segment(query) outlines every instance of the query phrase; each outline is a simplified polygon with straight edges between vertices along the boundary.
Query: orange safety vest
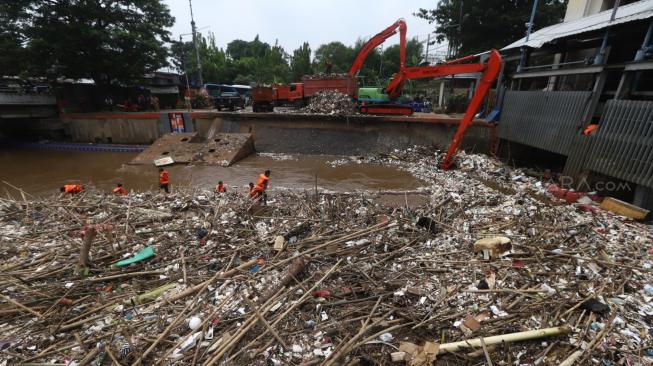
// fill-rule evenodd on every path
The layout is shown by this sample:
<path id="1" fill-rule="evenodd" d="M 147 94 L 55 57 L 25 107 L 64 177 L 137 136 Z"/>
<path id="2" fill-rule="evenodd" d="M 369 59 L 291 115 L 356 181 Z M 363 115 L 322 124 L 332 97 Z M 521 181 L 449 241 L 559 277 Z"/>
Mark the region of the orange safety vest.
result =
<path id="1" fill-rule="evenodd" d="M 169 175 L 167 171 L 168 170 L 164 170 L 160 173 L 159 178 L 160 185 L 161 184 L 169 184 Z"/>
<path id="2" fill-rule="evenodd" d="M 113 193 L 117 195 L 126 195 L 128 194 L 127 190 L 123 187 L 117 187 L 113 189 Z"/>
<path id="3" fill-rule="evenodd" d="M 590 124 L 584 129 L 583 134 L 584 135 L 588 135 L 592 132 L 598 129 L 599 127 L 599 125 L 597 124 Z"/>
<path id="4" fill-rule="evenodd" d="M 78 193 L 82 191 L 83 189 L 81 185 L 64 185 L 64 192 L 73 194 L 74 193 Z"/>
<path id="5" fill-rule="evenodd" d="M 263 190 L 267 189 L 269 182 L 270 179 L 264 174 L 260 174 L 256 187 L 258 188 L 259 186 Z"/>
<path id="6" fill-rule="evenodd" d="M 226 192 L 226 188 L 222 184 L 221 186 L 220 184 L 216 186 L 216 191 L 220 193 L 224 193 Z"/>

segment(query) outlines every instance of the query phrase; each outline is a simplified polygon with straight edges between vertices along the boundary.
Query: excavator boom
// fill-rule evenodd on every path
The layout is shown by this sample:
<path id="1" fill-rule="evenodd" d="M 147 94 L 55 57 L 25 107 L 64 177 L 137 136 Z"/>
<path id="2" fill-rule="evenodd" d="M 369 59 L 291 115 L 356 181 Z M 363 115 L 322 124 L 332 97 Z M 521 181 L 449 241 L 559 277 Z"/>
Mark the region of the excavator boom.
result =
<path id="1" fill-rule="evenodd" d="M 451 142 L 446 155 L 441 164 L 442 169 L 447 170 L 451 167 L 454 157 L 460 147 L 462 140 L 467 129 L 472 123 L 474 117 L 495 81 L 501 69 L 502 60 L 498 51 L 494 49 L 489 52 L 488 60 L 485 62 L 480 61 L 476 63 L 463 63 L 479 56 L 468 56 L 439 65 L 434 66 L 414 67 L 404 67 L 397 73 L 386 89 L 386 93 L 393 99 L 399 96 L 406 80 L 424 78 L 432 78 L 456 74 L 482 72 L 481 78 L 456 132 Z M 384 107 L 392 112 L 391 105 L 384 105 Z M 373 106 L 367 106 L 368 110 L 373 111 Z M 378 109 L 382 110 L 379 105 Z"/>
<path id="2" fill-rule="evenodd" d="M 400 19 L 381 32 L 377 34 L 367 41 L 360 50 L 350 68 L 348 75 L 354 78 L 363 66 L 366 59 L 373 50 L 387 39 L 399 32 L 400 36 L 400 69 L 405 68 L 406 37 L 407 27 L 404 19 Z"/>
<path id="3" fill-rule="evenodd" d="M 445 170 L 450 168 L 453 158 L 460 147 L 462 139 L 467 129 L 471 124 L 476 113 L 496 79 L 501 69 L 502 60 L 498 51 L 493 49 L 489 53 L 487 62 L 480 61 L 475 63 L 467 62 L 478 57 L 477 55 L 466 56 L 440 65 L 415 67 L 405 67 L 406 37 L 407 27 L 404 19 L 400 19 L 365 43 L 357 55 L 348 73 L 349 77 L 355 77 L 363 66 L 366 59 L 371 52 L 388 38 L 399 32 L 400 36 L 400 60 L 399 71 L 391 81 L 385 91 L 391 99 L 395 99 L 401 94 L 405 81 L 411 79 L 432 78 L 455 74 L 483 72 L 481 78 L 473 96 L 454 136 L 444 159 L 441 164 L 441 168 Z M 390 103 L 377 103 L 367 104 L 363 103 L 360 108 L 361 113 L 405 115 L 412 115 L 412 107 Z"/>

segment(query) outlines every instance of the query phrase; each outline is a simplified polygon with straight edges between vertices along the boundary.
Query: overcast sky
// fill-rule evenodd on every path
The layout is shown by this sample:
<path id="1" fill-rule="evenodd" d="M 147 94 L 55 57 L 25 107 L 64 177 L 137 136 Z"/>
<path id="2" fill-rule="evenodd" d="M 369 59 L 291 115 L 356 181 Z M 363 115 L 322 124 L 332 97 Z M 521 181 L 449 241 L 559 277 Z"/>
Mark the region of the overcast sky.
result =
<path id="1" fill-rule="evenodd" d="M 408 39 L 418 36 L 420 40 L 426 40 L 426 35 L 434 29 L 433 25 L 412 15 L 420 8 L 434 8 L 438 0 L 320 0 L 193 0 L 193 11 L 196 24 L 203 34 L 214 32 L 219 47 L 225 47 L 233 39 L 253 40 L 257 33 L 262 41 L 274 44 L 275 40 L 289 53 L 307 40 L 313 51 L 321 44 L 333 41 L 340 41 L 347 45 L 353 45 L 358 37 L 368 38 L 384 29 L 399 18 L 405 18 L 408 26 Z M 177 21 L 172 29 L 172 35 L 176 40 L 182 34 L 191 32 L 188 0 L 165 0 Z M 384 44 L 389 45 L 398 42 L 398 36 L 394 36 Z"/>

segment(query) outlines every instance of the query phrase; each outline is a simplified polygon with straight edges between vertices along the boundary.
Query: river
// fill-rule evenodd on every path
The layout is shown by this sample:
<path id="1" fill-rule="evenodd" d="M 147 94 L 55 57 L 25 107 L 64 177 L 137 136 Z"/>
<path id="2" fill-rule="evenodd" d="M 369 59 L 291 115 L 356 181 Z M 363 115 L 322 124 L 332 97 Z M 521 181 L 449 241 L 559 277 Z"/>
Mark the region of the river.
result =
<path id="1" fill-rule="evenodd" d="M 224 181 L 228 188 L 245 191 L 248 182 L 255 182 L 258 175 L 267 168 L 271 170 L 271 188 L 280 187 L 302 189 L 314 189 L 316 174 L 318 187 L 335 191 L 348 191 L 364 189 L 379 190 L 412 190 L 425 185 L 421 181 L 404 171 L 391 167 L 369 164 L 347 164 L 334 167 L 328 163 L 340 157 L 334 156 L 319 156 L 307 155 L 285 156 L 252 155 L 229 167 L 207 166 L 202 165 L 192 166 L 177 165 L 169 167 L 171 186 L 180 185 L 191 185 L 203 188 L 213 188 L 219 180 Z M 122 182 L 129 190 L 143 191 L 157 189 L 158 172 L 154 166 L 132 165 L 127 164 L 137 155 L 132 153 L 99 152 L 77 152 L 48 150 L 0 149 L 0 179 L 35 195 L 44 195 L 55 193 L 63 184 L 72 183 L 91 184 L 97 188 L 109 190 L 118 182 Z M 9 185 L 1 183 L 10 192 L 17 193 Z M 4 190 L 0 190 L 0 195 L 5 196 Z"/>

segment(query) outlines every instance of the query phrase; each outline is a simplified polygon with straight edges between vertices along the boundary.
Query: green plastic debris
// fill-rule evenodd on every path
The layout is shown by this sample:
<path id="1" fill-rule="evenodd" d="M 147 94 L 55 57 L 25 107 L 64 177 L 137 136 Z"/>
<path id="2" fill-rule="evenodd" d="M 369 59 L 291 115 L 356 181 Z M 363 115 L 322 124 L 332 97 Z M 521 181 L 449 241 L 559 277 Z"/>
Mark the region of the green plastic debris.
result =
<path id="1" fill-rule="evenodd" d="M 125 303 L 129 303 L 133 300 L 137 304 L 141 304 L 146 302 L 155 300 L 156 299 L 169 289 L 176 287 L 176 283 L 171 283 L 162 286 L 155 289 L 131 298 L 125 301 Z"/>
<path id="2" fill-rule="evenodd" d="M 154 249 L 152 246 L 148 246 L 139 252 L 135 255 L 127 259 L 119 261 L 114 264 L 118 267 L 122 267 L 151 258 L 155 255 Z"/>

